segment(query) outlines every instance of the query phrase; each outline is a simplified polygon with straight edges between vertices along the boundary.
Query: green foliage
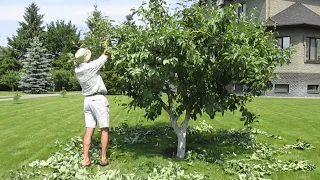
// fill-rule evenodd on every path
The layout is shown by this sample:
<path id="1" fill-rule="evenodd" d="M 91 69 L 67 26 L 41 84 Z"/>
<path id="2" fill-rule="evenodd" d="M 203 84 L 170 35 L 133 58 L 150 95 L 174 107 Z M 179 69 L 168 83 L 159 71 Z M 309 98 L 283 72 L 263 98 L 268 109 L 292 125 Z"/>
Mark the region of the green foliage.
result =
<path id="1" fill-rule="evenodd" d="M 65 70 L 73 71 L 74 69 L 74 55 L 72 53 L 68 52 L 62 52 L 59 56 L 54 58 L 53 62 L 53 66 L 55 69 L 62 70 L 62 69 Z"/>
<path id="2" fill-rule="evenodd" d="M 164 136 L 167 137 L 169 136 L 169 131 L 173 129 L 169 126 L 154 127 L 150 128 L 145 127 L 140 124 L 137 124 L 137 125 L 133 127 L 129 126 L 125 123 L 122 123 L 120 126 L 110 129 L 118 135 L 127 135 L 120 142 L 116 140 L 111 140 L 112 142 L 112 146 L 120 144 L 124 145 L 131 144 L 129 145 L 138 144 L 146 144 L 151 143 L 153 142 L 155 138 L 159 138 Z"/>
<path id="3" fill-rule="evenodd" d="M 214 144 L 218 143 L 226 145 L 238 146 L 244 151 L 248 149 L 251 153 L 243 157 L 235 152 L 212 150 L 208 151 L 204 149 L 192 150 L 188 151 L 186 160 L 190 162 L 188 164 L 191 168 L 194 162 L 201 161 L 215 163 L 222 166 L 223 170 L 228 174 L 237 175 L 237 179 L 248 179 L 257 180 L 262 178 L 266 178 L 274 172 L 279 171 L 309 171 L 315 169 L 315 165 L 307 160 L 290 160 L 286 161 L 278 159 L 277 156 L 283 154 L 288 154 L 287 148 L 281 148 L 277 150 L 269 144 L 256 141 L 256 135 L 260 134 L 271 138 L 275 138 L 256 129 L 224 130 L 214 130 L 202 120 L 200 127 L 210 127 L 203 131 L 197 126 L 189 128 L 192 133 L 191 138 L 195 139 L 197 133 L 205 133 L 202 137 L 198 136 L 199 143 L 206 144 Z M 196 172 L 189 174 L 177 163 L 170 162 L 166 167 L 159 164 L 149 164 L 149 171 L 147 176 L 139 176 L 135 173 L 123 174 L 117 169 L 110 169 L 102 171 L 98 168 L 87 169 L 80 166 L 82 155 L 82 139 L 79 137 L 73 137 L 68 144 L 64 145 L 57 141 L 55 142 L 56 146 L 63 147 L 64 152 L 57 152 L 46 160 L 37 160 L 29 163 L 29 167 L 24 167 L 17 171 L 12 171 L 11 176 L 15 179 L 27 179 L 42 175 L 48 179 L 68 179 L 71 177 L 78 179 L 126 179 L 149 180 L 171 179 L 175 180 L 202 179 L 210 179 L 209 176 L 196 173 Z M 149 129 L 139 125 L 131 127 L 124 123 L 117 127 L 113 127 L 111 131 L 124 136 L 120 139 L 112 139 L 110 146 L 111 150 L 127 148 L 127 145 L 146 143 L 162 136 L 167 136 L 171 129 L 167 126 L 154 127 Z M 99 152 L 100 149 L 98 141 L 94 141 L 91 150 L 92 163 L 98 163 L 100 155 Z M 116 161 L 118 157 L 116 153 L 112 153 L 110 157 L 111 161 Z M 44 173 L 45 168 L 49 168 L 51 173 Z M 201 139 L 211 135 L 211 139 Z M 306 147 L 312 146 L 305 142 Z M 288 145 L 283 146 L 288 148 Z"/>
<path id="4" fill-rule="evenodd" d="M 67 92 L 63 86 L 62 89 L 60 92 L 60 93 L 62 97 L 66 97 L 67 93 Z"/>
<path id="5" fill-rule="evenodd" d="M 109 157 L 112 164 L 99 170 L 120 170 L 120 174 L 129 174 L 134 172 L 136 176 L 146 177 L 159 165 L 166 167 L 170 161 L 179 164 L 188 175 L 196 171 L 204 175 L 209 175 L 209 179 L 228 179 L 238 176 L 225 173 L 222 164 L 230 160 L 248 159 L 253 154 L 252 150 L 242 148 L 253 143 L 265 143 L 272 148 L 271 151 L 266 149 L 256 157 L 274 157 L 284 162 L 307 161 L 318 166 L 320 162 L 319 153 L 319 127 L 320 122 L 315 119 L 320 102 L 316 99 L 297 99 L 279 98 L 275 99 L 265 98 L 254 98 L 248 107 L 261 111 L 260 123 L 252 124 L 260 129 L 252 129 L 252 135 L 249 130 L 244 131 L 237 120 L 242 113 L 226 113 L 224 117 L 218 114 L 213 121 L 206 114 L 198 121 L 191 121 L 188 132 L 187 145 L 187 151 L 194 151 L 192 160 L 177 162 L 171 158 L 176 146 L 176 138 L 167 122 L 168 116 L 164 115 L 158 117 L 156 122 L 148 121 L 143 118 L 144 110 L 138 108 L 134 111 L 127 113 L 126 105 L 131 99 L 124 96 L 107 96 L 111 108 L 110 115 L 111 123 L 110 132 Z M 64 144 L 73 136 L 78 136 L 84 132 L 82 119 L 83 97 L 79 94 L 69 98 L 53 97 L 29 99 L 21 99 L 19 107 L 11 101 L 0 102 L 2 110 L 0 114 L 0 126 L 4 128 L 0 133 L 5 138 L 0 141 L 0 147 L 7 147 L 1 149 L 0 154 L 3 158 L 0 163 L 0 171 L 1 177 L 10 179 L 8 172 L 11 169 L 16 170 L 22 165 L 27 164 L 35 159 L 46 160 L 56 152 L 63 150 L 64 146 L 60 147 L 53 147 L 53 141 L 58 140 Z M 271 175 L 266 177 L 272 179 L 315 179 L 319 177 L 320 170 L 317 166 L 313 171 L 271 171 Z M 294 149 L 287 149 L 276 154 L 271 153 L 287 145 L 297 145 L 296 138 L 302 139 L 304 150 Z M 99 131 L 96 131 L 93 139 L 95 147 L 99 149 Z M 44 174 L 50 173 L 52 169 L 48 168 L 34 169 L 27 172 L 40 171 Z M 100 167 L 94 164 L 86 170 L 93 174 Z M 12 92 L 0 92 L 0 96 L 14 97 Z M 307 150 L 310 143 L 317 148 Z M 100 161 L 100 156 L 92 159 L 96 162 Z M 17 132 L 26 136 L 16 136 Z M 134 140 L 134 136 L 139 136 L 138 140 Z M 36 179 L 42 179 L 45 177 L 41 176 Z M 15 121 L 19 126 L 13 125 Z M 127 125 L 121 125 L 124 121 Z M 142 122 L 142 125 L 135 125 Z"/>
<path id="6" fill-rule="evenodd" d="M 115 70 L 120 76 L 125 94 L 132 98 L 130 106 L 144 108 L 146 112 L 145 116 L 149 119 L 154 120 L 165 110 L 170 116 L 171 123 L 177 135 L 181 135 L 188 124 L 190 118 L 195 120 L 205 112 L 213 119 L 217 113 L 240 110 L 243 116 L 244 125 L 252 123 L 258 116 L 248 110 L 245 106 L 253 96 L 258 96 L 270 88 L 268 83 L 276 67 L 280 66 L 289 62 L 290 50 L 283 50 L 276 45 L 276 40 L 273 34 L 267 30 L 264 24 L 256 22 L 254 18 L 248 20 L 245 16 L 238 18 L 235 12 L 238 5 L 227 7 L 222 11 L 199 6 L 197 2 L 188 6 L 184 1 L 179 4 L 177 8 L 169 12 L 169 8 L 164 0 L 150 1 L 148 5 L 143 5 L 131 11 L 140 21 L 136 27 L 125 22 L 116 29 L 113 37 L 117 43 L 112 49 L 112 56 L 115 61 Z M 229 92 L 226 87 L 236 82 L 240 83 L 248 88 L 240 95 Z M 176 120 L 185 113 L 185 121 L 179 126 Z"/>
<path id="7" fill-rule="evenodd" d="M 114 26 L 112 25 L 112 21 L 99 10 L 97 5 L 95 5 L 94 10 L 91 14 L 87 19 L 86 23 L 89 29 L 89 31 L 85 34 L 85 38 L 82 47 L 85 47 L 91 50 L 93 59 L 98 58 L 102 54 L 105 49 L 104 42 L 105 40 L 110 39 L 111 35 L 114 31 Z M 120 79 L 117 75 L 114 69 L 114 63 L 111 58 L 107 63 L 100 73 L 105 84 L 108 89 L 108 94 L 119 94 L 122 92 Z"/>
<path id="8" fill-rule="evenodd" d="M 63 87 L 66 87 L 64 88 L 69 89 L 69 79 L 71 78 L 73 74 L 69 71 L 63 69 L 53 70 L 51 72 L 54 84 L 55 90 L 55 91 L 59 91 L 63 89 Z"/>
<path id="9" fill-rule="evenodd" d="M 51 60 L 45 57 L 46 49 L 42 47 L 42 43 L 40 42 L 39 38 L 35 37 L 31 43 L 31 48 L 28 48 L 28 50 L 23 61 L 23 67 L 21 77 L 20 86 L 25 92 L 32 93 L 41 93 L 49 91 L 47 90 L 52 90 L 52 81 L 50 72 L 51 66 Z"/>
<path id="10" fill-rule="evenodd" d="M 137 27 L 124 24 L 119 28 L 118 33 L 122 35 L 119 39 L 119 44 L 114 48 L 112 53 L 116 63 L 117 72 L 121 75 L 125 84 L 126 94 L 134 99 L 130 105 L 146 108 L 148 118 L 154 119 L 162 112 L 158 110 L 162 108 L 175 107 L 171 110 L 179 117 L 187 109 L 194 120 L 205 111 L 213 118 L 217 112 L 223 112 L 227 110 L 233 111 L 241 107 L 241 111 L 246 111 L 245 104 L 252 96 L 259 95 L 269 88 L 267 84 L 276 67 L 289 62 L 289 51 L 283 51 L 276 45 L 276 41 L 272 33 L 267 31 L 264 25 L 245 17 L 238 19 L 234 10 L 237 6 L 226 7 L 223 12 L 206 8 L 202 8 L 195 4 L 169 13 L 164 1 L 150 1 L 149 6 L 142 6 L 133 12 L 142 19 L 142 25 Z M 248 87 L 242 95 L 231 94 L 226 90 L 226 86 L 235 82 L 239 82 Z M 248 122 L 252 122 L 255 116 L 248 112 L 244 114 L 253 117 L 244 119 Z M 161 101 L 164 92 L 169 100 L 166 105 Z"/>
<path id="11" fill-rule="evenodd" d="M 15 103 L 19 103 L 19 101 L 21 97 L 21 96 L 18 91 L 14 94 L 13 99 L 15 102 Z"/>
<path id="12" fill-rule="evenodd" d="M 20 80 L 20 75 L 18 71 L 16 71 L 10 70 L 5 73 L 5 74 L 1 76 L 0 80 L 0 84 L 1 84 L 11 87 L 12 91 L 14 91 L 14 87 L 17 87 Z"/>
<path id="13" fill-rule="evenodd" d="M 116 71 L 112 70 L 112 62 L 109 65 L 109 61 L 108 63 L 106 66 L 107 66 L 100 74 L 108 90 L 108 94 L 112 95 L 121 94 L 122 92 L 122 85 L 119 77 L 117 76 Z M 110 65 L 111 67 L 109 67 Z"/>
<path id="14" fill-rule="evenodd" d="M 297 143 L 292 145 L 286 145 L 282 148 L 285 149 L 296 149 L 300 150 L 309 149 L 314 149 L 315 147 L 307 142 L 303 141 L 299 139 L 297 139 Z"/>
<path id="15" fill-rule="evenodd" d="M 167 167 L 163 167 L 159 166 L 158 167 L 153 169 L 152 174 L 151 172 L 147 179 L 148 180 L 162 180 L 166 179 L 181 180 L 191 180 L 189 179 L 203 180 L 209 178 L 209 177 L 196 173 L 196 172 L 192 174 L 185 174 L 183 169 L 178 165 L 170 162 L 168 166 Z"/>
<path id="16" fill-rule="evenodd" d="M 17 71 L 20 70 L 21 66 L 20 64 L 15 58 L 11 57 L 11 50 L 8 48 L 4 47 L 0 47 L 0 81 L 4 75 L 9 71 L 9 72 L 13 71 Z M 4 85 L 1 87 L 0 85 L 0 90 L 8 90 L 7 86 L 8 88 L 9 86 L 12 90 L 12 87 L 11 86 Z M 1 81 L 0 83 L 1 85 Z"/>
<path id="17" fill-rule="evenodd" d="M 71 21 L 67 22 L 63 20 L 58 20 L 54 22 L 53 21 L 48 24 L 47 23 L 47 28 L 45 40 L 47 49 L 55 56 L 59 56 L 63 52 L 69 52 L 73 54 L 74 54 L 80 45 L 80 33 L 76 27 L 76 26 L 71 23 Z"/>
<path id="18" fill-rule="evenodd" d="M 69 91 L 76 90 L 80 90 L 80 87 L 74 73 L 74 58 L 73 54 L 64 52 L 62 52 L 60 56 L 54 58 L 53 61 L 53 68 L 51 71 L 52 76 L 54 84 L 54 88 L 56 92 L 62 90 L 62 87 Z"/>
<path id="19" fill-rule="evenodd" d="M 0 57 L 0 73 L 1 75 L 5 73 L 5 72 L 9 70 L 13 70 L 18 71 L 21 67 L 19 66 L 21 66 L 17 60 L 11 56 L 11 49 L 9 48 L 4 47 L 0 47 L 0 52 L 1 50 Z"/>
<path id="20" fill-rule="evenodd" d="M 254 128 L 239 130 L 228 130 L 221 133 L 219 137 L 202 139 L 198 140 L 198 143 L 214 143 L 222 139 L 224 144 L 232 144 L 240 146 L 244 149 L 252 151 L 252 153 L 244 158 L 236 159 L 234 158 L 238 156 L 235 152 L 224 152 L 216 159 L 212 159 L 214 152 L 204 150 L 192 151 L 193 150 L 187 152 L 186 159 L 191 162 L 196 160 L 200 161 L 215 162 L 223 166 L 226 173 L 237 175 L 240 180 L 244 179 L 257 180 L 267 178 L 272 172 L 281 171 L 308 171 L 316 169 L 316 165 L 307 160 L 289 160 L 285 161 L 276 157 L 285 154 L 293 153 L 286 150 L 295 148 L 300 150 L 307 149 L 311 149 L 315 148 L 311 144 L 299 140 L 297 144 L 289 145 L 285 145 L 281 148 L 277 149 L 270 144 L 265 143 L 261 143 L 256 140 L 256 135 L 263 135 L 270 138 L 274 138 L 278 140 L 282 140 L 279 136 L 269 135 L 265 132 Z M 206 133 L 209 131 L 201 131 L 201 128 L 196 127 L 191 129 L 192 134 L 197 135 L 194 133 Z M 206 127 L 205 122 L 202 122 L 202 126 Z"/>
<path id="21" fill-rule="evenodd" d="M 39 14 L 39 8 L 33 1 L 27 8 L 26 6 L 25 12 L 23 16 L 24 20 L 23 22 L 19 22 L 20 27 L 17 30 L 17 35 L 15 35 L 11 38 L 8 38 L 8 45 L 12 51 L 11 56 L 17 59 L 23 58 L 23 57 L 27 51 L 27 48 L 31 47 L 30 46 L 30 42 L 33 38 L 38 37 L 42 40 L 44 35 L 44 27 L 42 26 L 43 20 L 44 15 Z"/>
<path id="22" fill-rule="evenodd" d="M 103 15 L 103 13 L 99 10 L 97 5 L 94 5 L 94 10 L 87 19 L 86 22 L 87 28 L 88 26 L 89 31 L 85 33 L 85 36 L 82 47 L 85 47 L 91 50 L 93 59 L 98 58 L 103 52 L 105 48 L 104 43 L 105 40 L 110 39 L 111 33 L 113 30 L 112 22 L 109 18 L 109 17 Z"/>
<path id="23" fill-rule="evenodd" d="M 29 162 L 29 167 L 24 166 L 20 169 L 16 171 L 11 171 L 11 178 L 16 179 L 27 179 L 36 178 L 43 175 L 45 179 L 68 179 L 72 178 L 79 179 L 95 179 L 118 180 L 149 180 L 172 179 L 177 180 L 200 179 L 205 179 L 205 176 L 201 175 L 197 173 L 190 174 L 184 173 L 184 171 L 178 164 L 174 164 L 170 162 L 168 166 L 161 166 L 159 165 L 153 168 L 153 171 L 146 177 L 140 177 L 135 175 L 135 173 L 125 174 L 121 174 L 120 170 L 114 169 L 103 170 L 97 169 L 92 169 L 90 170 L 81 166 L 79 163 L 82 158 L 82 139 L 78 137 L 71 138 L 70 142 L 64 146 L 58 141 L 55 142 L 56 146 L 64 147 L 64 152 L 57 152 L 46 160 L 36 160 L 30 163 Z M 92 148 L 91 155 L 93 161 L 92 163 L 98 162 L 99 156 L 100 156 L 99 151 L 100 148 L 98 143 L 94 143 Z M 43 173 L 43 169 L 48 168 L 52 171 L 49 173 Z"/>
<path id="24" fill-rule="evenodd" d="M 74 81 L 76 81 L 74 73 L 70 71 L 62 69 L 53 69 L 55 70 L 51 70 L 53 82 L 54 82 L 55 91 L 61 91 L 64 86 L 66 90 L 79 90 L 79 85 L 74 83 Z"/>

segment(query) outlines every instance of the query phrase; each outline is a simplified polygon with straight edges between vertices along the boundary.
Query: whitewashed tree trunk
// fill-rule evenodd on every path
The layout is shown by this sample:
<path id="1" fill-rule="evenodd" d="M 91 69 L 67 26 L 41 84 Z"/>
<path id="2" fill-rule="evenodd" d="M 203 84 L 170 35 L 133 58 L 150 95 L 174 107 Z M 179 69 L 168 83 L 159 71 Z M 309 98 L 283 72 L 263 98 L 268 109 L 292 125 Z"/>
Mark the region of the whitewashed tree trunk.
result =
<path id="1" fill-rule="evenodd" d="M 180 127 L 178 132 L 176 131 L 175 131 L 177 135 L 178 139 L 177 152 L 177 158 L 182 159 L 185 157 L 186 149 L 186 135 L 187 135 L 186 131 L 186 127 Z"/>
<path id="2" fill-rule="evenodd" d="M 172 113 L 170 113 L 170 118 L 172 126 L 177 136 L 178 140 L 177 149 L 177 153 L 176 157 L 180 159 L 182 159 L 185 157 L 186 149 L 186 145 L 187 129 L 190 118 L 190 113 L 188 112 L 187 111 L 185 119 L 181 125 L 180 128 L 177 123 L 178 117 L 177 117 Z"/>

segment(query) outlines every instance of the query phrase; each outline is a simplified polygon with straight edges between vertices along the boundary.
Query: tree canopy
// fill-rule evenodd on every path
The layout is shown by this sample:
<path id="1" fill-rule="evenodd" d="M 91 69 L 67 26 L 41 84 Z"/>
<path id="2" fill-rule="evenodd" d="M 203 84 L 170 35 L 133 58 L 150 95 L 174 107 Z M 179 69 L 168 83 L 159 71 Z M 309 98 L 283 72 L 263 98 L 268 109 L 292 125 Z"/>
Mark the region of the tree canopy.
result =
<path id="1" fill-rule="evenodd" d="M 25 8 L 25 12 L 23 16 L 24 20 L 25 21 L 19 22 L 20 27 L 17 30 L 17 35 L 15 35 L 11 38 L 7 38 L 8 42 L 8 46 L 13 50 L 11 55 L 17 59 L 21 59 L 26 52 L 28 47 L 30 47 L 30 42 L 34 37 L 38 37 L 42 40 L 44 33 L 43 19 L 44 15 L 38 13 L 40 9 L 34 2 L 29 5 L 29 6 Z"/>
<path id="2" fill-rule="evenodd" d="M 13 92 L 14 90 L 14 88 L 17 87 L 20 79 L 20 75 L 18 71 L 10 70 L 6 71 L 1 77 L 0 75 L 0 84 L 6 85 L 6 86 L 10 87 Z"/>
<path id="3" fill-rule="evenodd" d="M 46 37 L 45 39 L 46 43 L 46 48 L 55 56 L 59 56 L 63 51 L 65 52 L 69 52 L 74 54 L 80 45 L 80 33 L 75 25 L 71 23 L 71 21 L 66 22 L 63 20 L 58 20 L 54 22 L 53 21 L 48 24 L 47 25 Z"/>
<path id="4" fill-rule="evenodd" d="M 235 12 L 238 5 L 227 7 L 222 11 L 201 7 L 197 2 L 189 6 L 185 3 L 181 3 L 180 7 L 170 11 L 164 0 L 150 1 L 132 12 L 141 20 L 138 26 L 129 25 L 125 23 L 119 27 L 114 37 L 119 43 L 111 49 L 116 66 L 116 72 L 121 76 L 125 94 L 132 98 L 130 106 L 144 108 L 146 109 L 146 117 L 153 120 L 165 110 L 169 115 L 171 124 L 178 137 L 177 158 L 183 158 L 185 154 L 186 140 L 186 129 L 190 119 L 196 120 L 199 115 L 206 113 L 212 118 L 219 112 L 241 110 L 245 124 L 251 123 L 255 118 L 254 114 L 247 110 L 245 105 L 254 96 L 260 95 L 270 88 L 269 79 L 273 76 L 273 72 L 276 67 L 289 62 L 290 50 L 283 50 L 276 45 L 276 40 L 272 33 L 268 31 L 262 23 L 258 23 L 253 19 L 249 19 L 245 17 L 238 18 Z M 226 87 L 234 83 L 239 83 L 247 87 L 242 94 L 230 93 Z M 185 113 L 184 119 L 180 125 L 178 120 Z"/>

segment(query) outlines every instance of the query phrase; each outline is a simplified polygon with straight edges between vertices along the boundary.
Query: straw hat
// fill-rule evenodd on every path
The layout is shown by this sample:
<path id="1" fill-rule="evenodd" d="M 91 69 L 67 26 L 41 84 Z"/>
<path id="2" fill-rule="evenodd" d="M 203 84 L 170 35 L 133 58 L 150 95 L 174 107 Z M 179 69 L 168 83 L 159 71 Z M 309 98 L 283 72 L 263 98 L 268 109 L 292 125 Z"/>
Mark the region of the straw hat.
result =
<path id="1" fill-rule="evenodd" d="M 81 63 L 86 63 L 90 60 L 91 56 L 91 51 L 87 49 L 83 48 L 80 48 L 75 54 L 76 62 L 80 64 Z"/>

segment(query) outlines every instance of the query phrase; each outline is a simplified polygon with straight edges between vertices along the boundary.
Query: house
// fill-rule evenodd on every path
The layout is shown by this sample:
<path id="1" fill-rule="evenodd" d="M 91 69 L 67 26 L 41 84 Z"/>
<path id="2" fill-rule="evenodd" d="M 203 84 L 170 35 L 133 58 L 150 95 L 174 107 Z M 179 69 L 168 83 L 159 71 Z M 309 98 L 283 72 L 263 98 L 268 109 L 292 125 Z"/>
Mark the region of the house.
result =
<path id="1" fill-rule="evenodd" d="M 320 97 L 319 91 L 320 79 L 320 0 L 217 0 L 217 6 L 224 6 L 235 3 L 239 3 L 243 5 L 237 10 L 239 16 L 243 13 L 249 17 L 256 9 L 258 13 L 256 14 L 258 21 L 263 21 L 269 29 L 275 29 L 277 32 L 278 45 L 283 48 L 292 47 L 294 51 L 290 64 L 281 67 L 277 67 L 275 71 L 277 78 L 271 80 L 273 86 L 272 90 L 268 91 L 265 95 L 270 96 L 305 97 Z M 239 91 L 240 86 L 238 85 L 235 90 Z"/>

